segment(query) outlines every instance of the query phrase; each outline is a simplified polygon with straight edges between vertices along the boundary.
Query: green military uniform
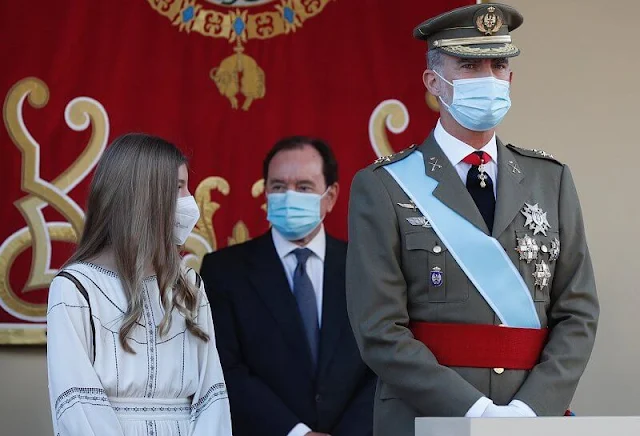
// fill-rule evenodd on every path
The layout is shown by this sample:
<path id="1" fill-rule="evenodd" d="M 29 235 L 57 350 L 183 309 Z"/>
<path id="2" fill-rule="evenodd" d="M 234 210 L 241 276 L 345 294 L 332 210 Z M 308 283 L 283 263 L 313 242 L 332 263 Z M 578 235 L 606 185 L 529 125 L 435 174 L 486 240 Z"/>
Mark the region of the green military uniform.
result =
<path id="1" fill-rule="evenodd" d="M 415 418 L 426 416 L 463 416 L 480 397 L 487 396 L 500 406 L 516 399 L 522 401 L 539 416 L 561 416 L 568 407 L 592 351 L 599 311 L 594 278 L 577 192 L 569 169 L 544 152 L 517 148 L 497 141 L 498 155 L 497 193 L 494 225 L 491 233 L 460 177 L 432 135 L 422 144 L 377 162 L 357 174 L 352 184 L 349 211 L 349 246 L 347 260 L 347 302 L 350 319 L 363 359 L 379 376 L 374 408 L 374 436 L 413 436 Z M 410 328 L 410 322 L 420 321 L 440 323 L 500 325 L 501 321 L 477 290 L 436 233 L 384 166 L 405 158 L 417 150 L 423 153 L 426 174 L 438 182 L 434 196 L 485 233 L 498 241 L 520 273 L 530 292 L 542 327 L 549 327 L 549 338 L 532 370 L 441 366 L 430 349 L 415 338 Z M 505 27 L 514 14 L 511 9 L 500 5 L 478 5 L 462 9 L 457 19 L 448 18 L 447 27 L 464 20 L 475 22 L 493 6 Z M 471 48 L 514 53 L 514 47 L 504 37 L 499 44 L 470 44 Z M 443 283 L 435 283 L 429 276 L 436 269 Z M 430 45 L 437 41 L 421 27 Z"/>

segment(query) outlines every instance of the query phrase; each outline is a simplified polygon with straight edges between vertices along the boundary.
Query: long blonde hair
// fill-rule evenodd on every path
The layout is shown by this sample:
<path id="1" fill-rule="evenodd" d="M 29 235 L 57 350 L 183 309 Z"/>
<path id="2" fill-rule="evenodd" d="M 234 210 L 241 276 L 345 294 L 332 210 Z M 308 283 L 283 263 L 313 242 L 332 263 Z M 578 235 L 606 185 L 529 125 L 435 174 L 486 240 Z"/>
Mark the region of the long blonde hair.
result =
<path id="1" fill-rule="evenodd" d="M 150 261 L 156 274 L 164 315 L 159 327 L 159 334 L 167 334 L 171 324 L 171 311 L 176 308 L 185 318 L 188 331 L 207 342 L 210 337 L 196 325 L 195 319 L 197 311 L 199 290 L 187 280 L 181 264 L 181 257 L 173 238 L 178 186 L 178 168 L 188 160 L 176 146 L 160 138 L 144 134 L 126 134 L 114 140 L 105 151 L 98 164 L 91 184 L 84 227 L 78 246 L 67 264 L 91 260 L 106 249 L 110 249 L 114 255 L 116 270 L 127 297 L 128 305 L 119 334 L 120 343 L 127 352 L 135 353 L 127 341 L 127 336 L 141 317 L 143 309 L 143 283 L 145 267 Z"/>

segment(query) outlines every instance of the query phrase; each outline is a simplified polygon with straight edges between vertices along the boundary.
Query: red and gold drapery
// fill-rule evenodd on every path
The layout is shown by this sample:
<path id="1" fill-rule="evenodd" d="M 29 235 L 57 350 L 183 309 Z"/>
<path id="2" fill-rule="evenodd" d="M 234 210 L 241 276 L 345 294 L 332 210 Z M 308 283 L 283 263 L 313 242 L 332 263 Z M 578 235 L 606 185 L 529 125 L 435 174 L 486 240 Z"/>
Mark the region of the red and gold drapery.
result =
<path id="1" fill-rule="evenodd" d="M 5 2 L 0 7 L 1 58 L 0 91 L 5 97 L 3 109 L 4 127 L 0 133 L 0 173 L 4 182 L 0 199 L 0 343 L 38 343 L 43 341 L 48 283 L 69 254 L 83 222 L 83 207 L 92 170 L 108 141 L 125 132 L 138 131 L 162 136 L 179 145 L 191 158 L 191 188 L 201 207 L 202 218 L 188 242 L 188 262 L 197 267 L 203 253 L 252 238 L 266 230 L 261 165 L 265 153 L 275 141 L 286 135 L 302 134 L 323 137 L 333 146 L 339 162 L 342 193 L 337 206 L 325 222 L 330 233 L 346 239 L 348 187 L 355 172 L 378 157 L 422 141 L 437 120 L 420 79 L 425 65 L 425 45 L 411 38 L 414 25 L 445 10 L 475 2 L 467 0 L 426 1 L 282 0 L 163 0 L 57 1 L 35 0 Z"/>

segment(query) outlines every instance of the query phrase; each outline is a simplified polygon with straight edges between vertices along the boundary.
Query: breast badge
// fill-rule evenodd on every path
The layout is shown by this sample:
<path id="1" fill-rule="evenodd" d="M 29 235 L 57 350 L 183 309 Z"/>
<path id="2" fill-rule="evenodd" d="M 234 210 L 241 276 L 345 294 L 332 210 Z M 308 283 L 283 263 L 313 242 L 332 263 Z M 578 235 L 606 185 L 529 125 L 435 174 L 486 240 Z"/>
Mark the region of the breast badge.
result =
<path id="1" fill-rule="evenodd" d="M 548 286 L 550 281 L 551 275 L 550 269 L 547 263 L 543 261 L 535 265 L 535 271 L 533 272 L 533 276 L 535 280 L 534 284 L 537 288 L 541 290 Z"/>
<path id="2" fill-rule="evenodd" d="M 419 217 L 410 217 L 405 219 L 413 226 L 418 226 L 426 228 L 432 228 L 431 223 L 423 216 Z"/>
<path id="3" fill-rule="evenodd" d="M 538 258 L 538 253 L 540 249 L 538 245 L 536 240 L 527 235 L 523 237 L 517 239 L 518 245 L 516 249 L 520 256 L 520 260 L 524 260 L 528 263 Z"/>
<path id="4" fill-rule="evenodd" d="M 525 207 L 521 210 L 522 215 L 524 215 L 526 219 L 525 226 L 532 230 L 534 236 L 540 233 L 546 236 L 548 231 L 551 227 L 547 219 L 547 213 L 542 210 L 538 205 L 539 204 L 531 205 L 525 202 Z"/>
<path id="5" fill-rule="evenodd" d="M 432 286 L 435 287 L 439 287 L 442 285 L 443 281 L 443 274 L 440 267 L 435 267 L 431 270 L 430 275 L 430 281 Z"/>

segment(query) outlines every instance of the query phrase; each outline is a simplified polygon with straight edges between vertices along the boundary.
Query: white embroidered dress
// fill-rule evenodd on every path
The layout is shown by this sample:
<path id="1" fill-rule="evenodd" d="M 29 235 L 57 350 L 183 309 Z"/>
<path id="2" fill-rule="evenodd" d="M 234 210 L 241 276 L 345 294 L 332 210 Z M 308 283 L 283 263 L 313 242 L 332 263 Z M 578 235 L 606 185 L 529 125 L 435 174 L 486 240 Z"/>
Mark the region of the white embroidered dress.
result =
<path id="1" fill-rule="evenodd" d="M 149 277 L 144 280 L 144 311 L 139 323 L 131 332 L 129 342 L 136 354 L 125 352 L 120 345 L 118 334 L 127 304 L 124 292 L 116 273 L 92 264 L 78 263 L 64 269 L 86 288 L 90 305 L 71 280 L 57 276 L 50 285 L 47 316 L 48 330 L 47 348 L 50 398 L 55 435 L 66 436 L 106 435 L 111 436 L 231 436 L 230 412 L 225 383 L 216 347 L 210 307 L 202 283 L 200 289 L 201 300 L 196 322 L 210 337 L 209 343 L 203 341 L 187 331 L 184 317 L 174 310 L 168 335 L 160 336 L 157 328 L 163 316 L 156 277 Z M 188 279 L 195 283 L 195 271 L 189 270 Z M 93 320 L 93 333 L 90 321 L 90 312 Z"/>

